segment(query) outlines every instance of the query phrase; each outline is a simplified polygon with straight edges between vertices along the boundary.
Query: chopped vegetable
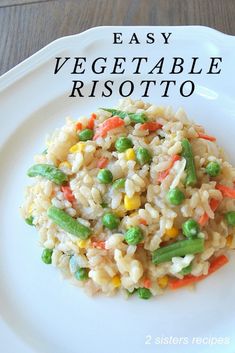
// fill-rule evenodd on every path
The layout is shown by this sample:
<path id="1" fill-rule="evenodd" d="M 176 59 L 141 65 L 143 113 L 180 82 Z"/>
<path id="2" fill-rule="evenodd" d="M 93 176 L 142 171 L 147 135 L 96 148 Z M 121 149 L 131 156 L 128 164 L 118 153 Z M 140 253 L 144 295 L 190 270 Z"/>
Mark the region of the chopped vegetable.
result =
<path id="1" fill-rule="evenodd" d="M 78 134 L 80 142 L 81 141 L 85 141 L 92 140 L 94 134 L 93 130 L 89 129 L 83 129 L 85 130 L 81 130 L 79 134 Z"/>
<path id="2" fill-rule="evenodd" d="M 195 238 L 198 234 L 200 229 L 199 228 L 199 224 L 193 219 L 189 219 L 183 223 L 182 226 L 183 233 L 186 237 L 191 238 Z"/>
<path id="3" fill-rule="evenodd" d="M 79 239 L 77 242 L 78 247 L 82 249 L 84 249 L 88 248 L 91 242 L 91 240 L 89 239 L 85 240 Z"/>
<path id="4" fill-rule="evenodd" d="M 150 299 L 150 298 L 152 295 L 151 291 L 147 288 L 139 288 L 137 289 L 137 293 L 139 297 L 139 298 L 144 299 Z"/>
<path id="5" fill-rule="evenodd" d="M 219 163 L 215 161 L 212 161 L 208 163 L 205 170 L 208 175 L 212 177 L 214 177 L 218 176 L 221 170 L 220 164 Z"/>
<path id="6" fill-rule="evenodd" d="M 42 154 L 45 155 L 48 153 L 48 149 L 47 148 L 43 150 Z"/>
<path id="7" fill-rule="evenodd" d="M 105 184 L 110 184 L 113 180 L 113 176 L 110 170 L 106 169 L 101 169 L 98 174 L 97 176 L 97 180 L 98 179 L 100 183 Z"/>
<path id="8" fill-rule="evenodd" d="M 83 127 L 81 123 L 79 122 L 77 122 L 75 126 L 75 128 L 78 132 L 78 130 L 82 130 Z"/>
<path id="9" fill-rule="evenodd" d="M 217 189 L 221 192 L 224 197 L 233 198 L 235 198 L 235 189 L 233 189 L 221 184 L 217 184 L 216 186 L 216 190 Z"/>
<path id="10" fill-rule="evenodd" d="M 179 229 L 175 227 L 171 227 L 173 228 L 167 229 L 165 231 L 165 235 L 170 238 L 174 238 L 178 236 L 179 234 Z"/>
<path id="11" fill-rule="evenodd" d="M 98 249 L 102 249 L 102 250 L 106 249 L 105 245 L 105 241 L 93 241 L 92 244 L 93 247 Z"/>
<path id="12" fill-rule="evenodd" d="M 147 119 L 146 115 L 143 113 L 129 113 L 122 111 L 114 109 L 111 109 L 101 108 L 102 110 L 110 112 L 113 116 L 118 116 L 123 119 L 126 117 L 129 117 L 132 122 L 139 123 L 143 123 L 148 120 Z"/>
<path id="13" fill-rule="evenodd" d="M 51 249 L 45 248 L 42 253 L 41 257 L 42 261 L 46 264 L 51 264 L 52 262 L 52 256 L 53 250 Z"/>
<path id="14" fill-rule="evenodd" d="M 208 222 L 209 218 L 208 214 L 205 212 L 200 218 L 198 222 L 201 227 L 202 227 Z M 219 205 L 220 201 L 216 199 L 211 198 L 210 203 L 209 202 L 210 207 L 213 212 L 216 210 Z"/>
<path id="15" fill-rule="evenodd" d="M 235 211 L 230 211 L 225 214 L 225 218 L 229 226 L 235 226 Z"/>
<path id="16" fill-rule="evenodd" d="M 61 191 L 63 192 L 65 199 L 72 203 L 72 202 L 76 201 L 75 196 L 74 196 L 70 187 L 71 186 L 61 186 Z"/>
<path id="17" fill-rule="evenodd" d="M 114 214 L 110 212 L 105 214 L 104 215 L 102 218 L 102 222 L 105 227 L 111 230 L 118 228 L 118 227 L 120 223 L 120 221 L 118 217 Z"/>
<path id="18" fill-rule="evenodd" d="M 159 123 L 155 122 L 145 122 L 147 123 L 143 123 L 140 127 L 140 130 L 150 130 L 148 131 L 153 132 L 157 130 L 162 128 L 163 125 Z"/>
<path id="19" fill-rule="evenodd" d="M 98 168 L 101 169 L 105 168 L 109 162 L 109 159 L 105 157 L 103 157 L 99 159 L 97 165 Z"/>
<path id="20" fill-rule="evenodd" d="M 119 137 L 116 141 L 115 143 L 115 147 L 118 152 L 124 152 L 128 149 L 132 147 L 133 147 L 133 143 L 132 142 L 129 138 L 125 137 Z"/>
<path id="21" fill-rule="evenodd" d="M 85 226 L 72 217 L 64 211 L 54 206 L 52 206 L 47 210 L 47 214 L 50 219 L 61 228 L 67 232 L 82 239 L 87 239 L 91 234 L 91 229 Z"/>
<path id="22" fill-rule="evenodd" d="M 184 256 L 188 254 L 193 254 L 200 253 L 204 251 L 204 239 L 196 238 L 198 239 L 190 239 L 178 241 L 173 243 L 169 245 L 164 246 L 156 250 L 152 253 L 152 261 L 155 265 L 166 262 L 171 261 L 172 257 Z"/>
<path id="23" fill-rule="evenodd" d="M 159 287 L 163 289 L 167 287 L 168 285 L 169 279 L 170 278 L 166 275 L 163 276 L 158 278 L 157 282 L 158 282 Z"/>
<path id="24" fill-rule="evenodd" d="M 95 136 L 94 134 L 93 140 L 95 140 L 99 137 L 106 137 L 108 132 L 113 129 L 123 126 L 125 124 L 123 120 L 117 116 L 114 116 L 104 121 L 101 125 L 97 130 Z"/>
<path id="25" fill-rule="evenodd" d="M 150 164 L 152 159 L 152 157 L 148 149 L 141 147 L 140 146 L 137 150 L 136 157 L 137 161 L 142 165 L 146 164 Z"/>
<path id="26" fill-rule="evenodd" d="M 182 279 L 180 279 L 172 278 L 169 283 L 170 288 L 174 290 L 182 287 L 187 286 L 202 280 L 209 276 L 211 274 L 219 269 L 223 266 L 228 263 L 228 259 L 225 255 L 221 255 L 213 260 L 212 261 L 209 268 L 208 273 L 207 275 L 194 276 L 192 275 L 187 275 Z"/>
<path id="27" fill-rule="evenodd" d="M 80 281 L 83 281 L 88 279 L 89 278 L 88 274 L 89 270 L 86 268 L 79 268 L 74 274 L 75 278 Z"/>
<path id="28" fill-rule="evenodd" d="M 146 226 L 147 225 L 147 221 L 145 219 L 141 218 L 139 221 L 139 223 Z"/>
<path id="29" fill-rule="evenodd" d="M 183 268 L 179 273 L 180 274 L 184 276 L 189 274 L 190 272 L 191 274 L 192 268 L 192 264 L 187 265 L 189 266 Z"/>
<path id="30" fill-rule="evenodd" d="M 175 162 L 181 159 L 182 158 L 178 155 L 173 155 L 171 159 L 170 166 L 165 170 L 158 173 L 157 181 L 161 182 L 169 175 L 170 171 L 174 165 Z"/>
<path id="31" fill-rule="evenodd" d="M 207 135 L 202 133 L 198 133 L 198 138 L 200 138 L 210 141 L 214 142 L 215 140 L 216 142 L 216 138 L 212 136 Z"/>
<path id="32" fill-rule="evenodd" d="M 166 197 L 167 197 L 168 202 L 172 205 L 179 205 L 184 201 L 185 197 L 184 193 L 178 188 L 174 188 L 169 190 Z"/>
<path id="33" fill-rule="evenodd" d="M 141 206 L 141 199 L 139 194 L 135 194 L 131 197 L 128 197 L 126 194 L 124 197 L 124 206 L 127 211 L 129 211 L 137 209 Z"/>
<path id="34" fill-rule="evenodd" d="M 92 113 L 91 116 L 88 121 L 87 128 L 93 130 L 94 128 L 94 122 L 96 118 L 96 114 Z"/>
<path id="35" fill-rule="evenodd" d="M 131 227 L 125 232 L 124 237 L 125 241 L 130 245 L 136 245 L 142 241 L 144 237 L 143 238 L 143 233 L 140 227 L 136 226 L 132 226 L 134 227 Z"/>
<path id="36" fill-rule="evenodd" d="M 25 220 L 26 223 L 31 226 L 34 226 L 33 221 L 34 221 L 34 217 L 32 215 L 27 218 Z"/>
<path id="37" fill-rule="evenodd" d="M 195 167 L 193 154 L 191 145 L 188 139 L 184 139 L 181 143 L 182 147 L 182 157 L 186 159 L 186 175 L 187 173 L 186 180 L 186 186 L 195 186 L 195 185 L 197 182 L 196 170 Z"/>
<path id="38" fill-rule="evenodd" d="M 135 152 L 133 148 L 130 148 L 126 150 L 125 154 L 126 160 L 135 160 L 136 157 Z"/>
<path id="39" fill-rule="evenodd" d="M 111 281 L 114 287 L 117 288 L 121 286 L 121 281 L 120 276 L 117 275 L 113 277 Z"/>
<path id="40" fill-rule="evenodd" d="M 100 204 L 102 208 L 107 208 L 108 206 L 109 205 L 105 202 L 103 202 Z"/>
<path id="41" fill-rule="evenodd" d="M 64 172 L 52 165 L 46 164 L 35 164 L 28 170 L 27 174 L 29 177 L 33 177 L 40 176 L 45 178 L 53 182 L 58 185 L 61 185 L 67 182 L 68 178 L 66 174 Z"/>
<path id="42" fill-rule="evenodd" d="M 150 279 L 149 278 L 145 278 L 143 281 L 143 284 L 144 288 L 149 288 L 147 289 L 151 288 L 152 284 Z"/>
<path id="43" fill-rule="evenodd" d="M 125 180 L 124 178 L 120 178 L 120 179 L 115 180 L 112 186 L 113 186 L 114 189 L 120 189 L 125 187 Z"/>

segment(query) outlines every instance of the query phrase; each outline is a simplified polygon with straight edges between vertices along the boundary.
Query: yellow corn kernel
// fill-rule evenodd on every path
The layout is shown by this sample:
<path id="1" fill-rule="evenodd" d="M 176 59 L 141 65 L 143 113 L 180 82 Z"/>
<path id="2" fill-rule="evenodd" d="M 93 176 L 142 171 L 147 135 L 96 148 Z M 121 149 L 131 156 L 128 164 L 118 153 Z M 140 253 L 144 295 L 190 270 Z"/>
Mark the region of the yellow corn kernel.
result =
<path id="1" fill-rule="evenodd" d="M 228 237 L 226 239 L 226 243 L 227 247 L 231 248 L 233 240 L 233 236 L 232 235 L 228 235 Z"/>
<path id="2" fill-rule="evenodd" d="M 77 143 L 78 149 L 79 153 L 80 152 L 84 151 L 85 146 L 85 142 L 79 142 Z"/>
<path id="3" fill-rule="evenodd" d="M 59 168 L 63 168 L 64 167 L 70 169 L 71 168 L 71 164 L 67 161 L 63 161 L 65 162 L 61 162 L 59 165 Z"/>
<path id="4" fill-rule="evenodd" d="M 164 289 L 165 288 L 168 286 L 168 282 L 169 280 L 167 275 L 164 276 L 160 277 L 159 277 L 157 281 L 158 281 L 158 286 L 159 284 L 160 288 Z"/>
<path id="5" fill-rule="evenodd" d="M 133 148 L 130 148 L 126 150 L 125 154 L 126 160 L 135 160 L 135 152 Z"/>
<path id="6" fill-rule="evenodd" d="M 84 142 L 78 142 L 78 143 L 72 146 L 69 150 L 70 153 L 82 152 L 84 150 L 85 144 Z"/>
<path id="7" fill-rule="evenodd" d="M 119 217 L 121 218 L 125 216 L 126 210 L 124 209 L 124 205 L 120 205 L 115 211 L 115 214 Z"/>
<path id="8" fill-rule="evenodd" d="M 121 283 L 120 277 L 117 275 L 113 277 L 111 281 L 113 285 L 115 288 L 120 287 Z"/>
<path id="9" fill-rule="evenodd" d="M 91 242 L 89 238 L 88 240 L 78 240 L 77 243 L 78 247 L 82 249 L 84 249 L 88 248 Z"/>
<path id="10" fill-rule="evenodd" d="M 179 231 L 178 228 L 174 227 L 173 227 L 169 229 L 166 229 L 165 234 L 167 236 L 170 238 L 173 238 L 178 236 L 179 235 Z"/>
<path id="11" fill-rule="evenodd" d="M 141 199 L 139 194 L 135 194 L 131 197 L 127 197 L 129 196 L 125 195 L 124 200 L 124 206 L 127 211 L 132 210 L 138 209 L 141 205 Z"/>

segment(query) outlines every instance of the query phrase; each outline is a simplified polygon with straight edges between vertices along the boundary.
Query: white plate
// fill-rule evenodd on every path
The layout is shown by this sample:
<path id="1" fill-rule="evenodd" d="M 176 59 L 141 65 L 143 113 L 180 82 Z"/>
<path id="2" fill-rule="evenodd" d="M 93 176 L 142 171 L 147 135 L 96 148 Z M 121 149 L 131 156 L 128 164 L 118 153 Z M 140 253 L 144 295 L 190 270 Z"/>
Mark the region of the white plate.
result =
<path id="1" fill-rule="evenodd" d="M 124 56 L 128 58 L 148 55 L 153 60 L 162 57 L 182 56 L 186 57 L 199 56 L 203 67 L 207 66 L 207 56 L 223 56 L 222 71 L 220 75 L 195 75 L 196 91 L 190 98 L 182 98 L 175 89 L 169 98 L 161 98 L 159 87 L 152 91 L 148 101 L 157 103 L 170 104 L 175 108 L 183 105 L 191 117 L 206 127 L 211 134 L 217 136 L 219 144 L 225 147 L 234 163 L 235 103 L 234 99 L 235 85 L 234 80 L 235 38 L 207 28 L 197 27 L 105 27 L 95 28 L 78 35 L 59 39 L 46 47 L 0 78 L 0 119 L 1 123 L 0 136 L 0 203 L 1 217 L 0 258 L 0 351 L 6 353 L 30 353 L 34 352 L 53 353 L 96 353 L 189 352 L 224 352 L 231 353 L 235 351 L 235 306 L 234 257 L 229 265 L 197 286 L 196 292 L 189 292 L 186 288 L 153 300 L 145 301 L 134 298 L 127 301 L 121 297 L 110 298 L 100 297 L 92 299 L 86 296 L 83 291 L 62 280 L 58 272 L 50 266 L 45 266 L 40 260 L 41 250 L 37 243 L 37 235 L 35 230 L 26 226 L 19 216 L 18 208 L 22 200 L 24 187 L 29 181 L 24 174 L 32 162 L 33 155 L 43 149 L 44 135 L 63 123 L 65 116 L 71 115 L 75 118 L 81 114 L 88 114 L 100 106 L 113 106 L 119 98 L 116 92 L 109 98 L 68 98 L 72 79 L 67 69 L 59 71 L 58 75 L 53 75 L 54 60 L 55 56 L 85 56 L 89 58 L 101 56 Z M 144 39 L 146 33 L 151 32 L 156 34 L 157 42 L 152 45 L 112 45 L 112 31 L 121 32 L 128 39 L 134 30 L 140 38 Z M 208 344 L 192 344 L 191 337 L 229 337 L 230 344 L 214 344 L 213 348 Z M 116 86 L 123 80 L 134 79 L 136 84 L 141 80 L 145 79 L 147 75 L 118 75 L 113 78 L 107 72 L 97 78 L 103 81 L 114 78 Z M 171 338 L 187 337 L 185 343 L 159 344 L 154 342 L 157 337 Z M 172 39 L 169 46 L 163 44 L 160 36 L 160 32 L 172 32 Z M 88 71 L 83 78 L 87 91 L 94 76 Z M 176 77 L 178 83 L 191 78 L 184 73 Z M 155 75 L 157 81 L 169 78 L 169 75 Z M 138 88 L 133 96 L 138 99 L 141 92 Z"/>

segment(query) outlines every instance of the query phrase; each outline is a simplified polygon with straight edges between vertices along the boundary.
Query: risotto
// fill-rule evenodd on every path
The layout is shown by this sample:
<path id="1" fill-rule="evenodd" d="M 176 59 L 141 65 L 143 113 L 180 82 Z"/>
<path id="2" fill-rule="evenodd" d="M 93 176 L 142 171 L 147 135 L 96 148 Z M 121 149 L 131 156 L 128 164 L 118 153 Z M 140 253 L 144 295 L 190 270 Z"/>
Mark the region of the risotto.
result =
<path id="1" fill-rule="evenodd" d="M 216 138 L 207 134 L 202 127 L 188 120 L 186 113 L 180 108 L 175 114 L 171 108 L 153 105 L 140 101 L 126 99 L 121 101 L 116 109 L 100 109 L 88 117 L 84 115 L 75 121 L 69 118 L 64 126 L 57 130 L 48 138 L 46 150 L 35 157 L 35 163 L 28 171 L 28 176 L 34 179 L 34 183 L 27 187 L 24 203 L 21 208 L 22 215 L 26 222 L 37 229 L 40 243 L 43 248 L 42 261 L 59 268 L 65 277 L 70 279 L 76 285 L 83 287 L 90 294 L 103 293 L 110 296 L 120 290 L 129 295 L 135 293 L 143 299 L 198 282 L 217 270 L 228 262 L 227 250 L 235 248 L 234 228 L 235 224 L 235 170 L 225 158 L 223 153 L 216 143 Z"/>

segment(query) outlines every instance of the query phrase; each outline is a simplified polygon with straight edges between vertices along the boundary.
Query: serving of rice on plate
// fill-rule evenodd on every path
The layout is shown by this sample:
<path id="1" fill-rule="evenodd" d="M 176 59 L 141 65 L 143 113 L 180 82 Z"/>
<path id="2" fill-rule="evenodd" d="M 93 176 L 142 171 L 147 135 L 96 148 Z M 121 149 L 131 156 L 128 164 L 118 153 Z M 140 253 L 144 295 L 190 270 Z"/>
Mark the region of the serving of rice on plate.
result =
<path id="1" fill-rule="evenodd" d="M 56 130 L 47 140 L 47 149 L 35 157 L 35 164 L 28 171 L 28 176 L 33 177 L 34 183 L 27 188 L 24 202 L 20 210 L 23 217 L 29 225 L 35 226 L 39 234 L 39 243 L 43 247 L 42 258 L 43 262 L 59 268 L 65 277 L 70 279 L 74 285 L 84 287 L 87 293 L 93 295 L 101 292 L 110 296 L 121 290 L 128 296 L 136 293 L 140 298 L 145 299 L 185 286 L 192 285 L 210 275 L 228 262 L 228 250 L 235 248 L 234 228 L 235 224 L 235 170 L 226 159 L 222 150 L 216 145 L 216 138 L 207 134 L 202 126 L 197 125 L 188 119 L 186 113 L 180 108 L 175 114 L 171 108 L 153 105 L 140 101 L 134 101 L 128 98 L 121 101 L 118 107 L 114 109 L 101 108 L 89 116 L 82 116 L 75 121 L 67 117 L 66 125 Z"/>

